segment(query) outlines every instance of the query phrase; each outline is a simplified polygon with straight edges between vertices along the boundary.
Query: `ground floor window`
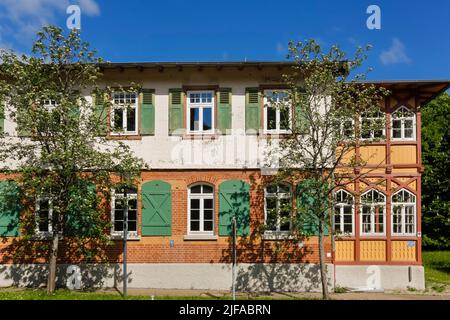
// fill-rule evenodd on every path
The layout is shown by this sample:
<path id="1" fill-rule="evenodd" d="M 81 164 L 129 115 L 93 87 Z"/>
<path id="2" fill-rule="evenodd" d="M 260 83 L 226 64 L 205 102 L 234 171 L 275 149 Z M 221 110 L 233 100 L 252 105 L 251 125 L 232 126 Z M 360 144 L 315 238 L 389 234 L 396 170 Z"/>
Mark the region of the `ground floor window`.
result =
<path id="1" fill-rule="evenodd" d="M 125 223 L 125 204 L 128 204 L 128 231 L 127 236 L 134 237 L 132 236 L 137 236 L 137 190 L 134 188 L 120 188 L 113 191 L 112 200 L 112 210 L 111 214 L 112 220 L 112 228 L 111 232 L 113 236 L 123 236 Z"/>
<path id="2" fill-rule="evenodd" d="M 282 184 L 276 185 L 267 186 L 265 190 L 265 223 L 267 232 L 287 232 L 291 231 L 292 225 L 291 217 L 292 209 L 292 194 L 290 186 Z"/>
<path id="3" fill-rule="evenodd" d="M 348 192 L 344 190 L 340 190 L 335 193 L 334 217 L 335 229 L 337 233 L 347 235 L 354 235 L 354 197 Z"/>
<path id="4" fill-rule="evenodd" d="M 416 217 L 416 199 L 415 195 L 408 191 L 403 189 L 396 193 L 392 197 L 392 230 L 393 234 L 398 235 L 414 235 L 416 231 L 415 223 Z"/>
<path id="5" fill-rule="evenodd" d="M 385 235 L 385 230 L 386 198 L 384 194 L 376 190 L 370 190 L 361 195 L 361 235 Z"/>
<path id="6" fill-rule="evenodd" d="M 48 235 L 52 233 L 52 223 L 53 211 L 52 204 L 49 198 L 41 198 L 37 200 L 36 209 L 36 233 L 39 235 Z"/>
<path id="7" fill-rule="evenodd" d="M 188 225 L 189 229 L 189 233 L 194 234 L 214 234 L 214 198 L 213 187 L 205 184 L 200 184 L 190 187 L 188 191 L 188 196 L 189 200 L 188 202 L 189 206 L 188 210 L 189 214 L 189 220 Z"/>

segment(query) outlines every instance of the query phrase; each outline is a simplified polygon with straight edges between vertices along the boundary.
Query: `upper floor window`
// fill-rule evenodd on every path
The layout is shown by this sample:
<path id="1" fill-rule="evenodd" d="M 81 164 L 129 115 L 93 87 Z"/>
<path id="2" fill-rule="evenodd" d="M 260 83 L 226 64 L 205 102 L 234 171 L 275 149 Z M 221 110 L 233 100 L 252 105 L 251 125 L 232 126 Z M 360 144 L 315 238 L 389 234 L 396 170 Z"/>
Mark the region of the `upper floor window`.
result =
<path id="1" fill-rule="evenodd" d="M 214 230 L 214 198 L 213 187 L 205 184 L 198 184 L 200 185 L 195 185 L 189 188 L 188 193 L 188 205 L 189 219 L 188 223 L 189 233 L 194 234 L 213 234 Z"/>
<path id="2" fill-rule="evenodd" d="M 137 134 L 138 112 L 138 104 L 137 93 L 117 92 L 113 93 L 112 101 L 113 103 L 111 120 L 112 134 Z"/>
<path id="3" fill-rule="evenodd" d="M 386 200 L 385 194 L 373 189 L 364 193 L 361 197 L 361 235 L 384 235 L 385 233 Z"/>
<path id="4" fill-rule="evenodd" d="M 415 116 L 414 112 L 403 106 L 402 106 L 392 113 L 392 139 L 407 140 L 415 140 L 415 127 L 416 125 L 415 120 Z"/>
<path id="5" fill-rule="evenodd" d="M 48 99 L 44 99 L 42 102 L 42 106 L 49 112 L 53 111 L 57 106 L 57 104 L 56 100 Z"/>
<path id="6" fill-rule="evenodd" d="M 361 139 L 382 139 L 385 135 L 385 114 L 381 110 L 377 110 L 373 112 L 366 112 L 361 115 Z"/>
<path id="7" fill-rule="evenodd" d="M 268 133 L 289 133 L 291 128 L 292 120 L 292 108 L 289 102 L 288 92 L 284 91 L 264 90 L 264 131 Z"/>
<path id="8" fill-rule="evenodd" d="M 283 184 L 271 185 L 266 187 L 265 192 L 265 219 L 266 231 L 271 232 L 289 232 L 292 228 L 292 223 L 291 219 L 292 213 L 292 194 L 290 186 Z"/>
<path id="9" fill-rule="evenodd" d="M 344 190 L 340 190 L 335 193 L 334 218 L 335 228 L 336 232 L 349 235 L 353 235 L 354 231 L 354 198 L 351 194 Z"/>
<path id="10" fill-rule="evenodd" d="M 123 237 L 124 231 L 125 221 L 127 221 L 127 237 L 137 237 L 137 190 L 134 188 L 129 188 L 127 189 L 113 190 L 112 194 L 111 213 L 111 218 L 112 222 L 111 233 L 114 236 Z M 125 215 L 125 204 L 128 204 L 128 213 L 127 218 Z"/>
<path id="11" fill-rule="evenodd" d="M 393 234 L 398 235 L 414 235 L 416 229 L 415 225 L 416 215 L 416 199 L 415 195 L 410 192 L 403 189 L 396 193 L 392 197 L 392 230 Z"/>
<path id="12" fill-rule="evenodd" d="M 213 133 L 214 123 L 214 91 L 187 91 L 187 121 L 190 134 L 191 133 Z"/>

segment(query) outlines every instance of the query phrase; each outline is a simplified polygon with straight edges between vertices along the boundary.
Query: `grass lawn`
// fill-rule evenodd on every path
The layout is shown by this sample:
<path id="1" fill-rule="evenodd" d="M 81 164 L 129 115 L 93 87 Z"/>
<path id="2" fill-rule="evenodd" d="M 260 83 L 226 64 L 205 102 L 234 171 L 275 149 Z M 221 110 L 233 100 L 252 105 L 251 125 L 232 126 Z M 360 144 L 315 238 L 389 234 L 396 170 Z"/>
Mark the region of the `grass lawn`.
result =
<path id="1" fill-rule="evenodd" d="M 112 293 L 90 292 L 83 292 L 64 290 L 58 290 L 53 294 L 48 294 L 45 289 L 23 289 L 11 290 L 5 289 L 0 291 L 0 300 L 123 300 L 124 298 L 119 294 Z M 150 300 L 150 296 L 130 296 L 126 299 L 133 300 Z"/>
<path id="2" fill-rule="evenodd" d="M 124 298 L 117 292 L 87 292 L 63 290 L 63 289 L 58 290 L 53 294 L 48 294 L 45 289 L 0 289 L 0 300 L 123 300 Z M 216 296 L 212 295 L 190 296 L 181 296 L 175 295 L 173 296 L 155 296 L 154 300 L 231 300 L 231 296 Z M 283 296 L 281 297 L 261 296 L 251 297 L 249 296 L 238 296 L 237 300 L 260 300 L 285 299 L 292 299 L 296 297 Z M 151 296 L 139 295 L 130 295 L 125 299 L 130 300 L 151 300 Z"/>
<path id="3" fill-rule="evenodd" d="M 425 280 L 427 285 L 450 285 L 450 251 L 425 251 L 422 256 L 423 260 L 423 264 L 425 269 Z"/>

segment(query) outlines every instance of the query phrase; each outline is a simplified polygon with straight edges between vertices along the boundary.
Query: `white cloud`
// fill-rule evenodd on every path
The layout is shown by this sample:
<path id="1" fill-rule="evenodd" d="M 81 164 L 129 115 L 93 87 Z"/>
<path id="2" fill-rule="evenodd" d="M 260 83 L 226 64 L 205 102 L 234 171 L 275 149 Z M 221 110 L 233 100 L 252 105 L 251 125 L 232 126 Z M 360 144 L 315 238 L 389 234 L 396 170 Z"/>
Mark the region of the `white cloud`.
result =
<path id="1" fill-rule="evenodd" d="M 278 55 L 285 55 L 287 54 L 287 50 L 283 44 L 279 42 L 280 43 L 277 43 L 276 47 L 276 51 Z"/>
<path id="2" fill-rule="evenodd" d="M 404 63 L 411 63 L 412 61 L 408 56 L 406 52 L 406 49 L 403 43 L 397 38 L 393 38 L 391 47 L 387 50 L 382 51 L 380 55 L 380 59 L 382 63 L 382 64 L 386 65 Z"/>
<path id="3" fill-rule="evenodd" d="M 1 0 L 0 5 L 0 29 L 4 35 L 3 43 L 16 43 L 30 47 L 36 33 L 42 26 L 50 24 L 55 24 L 57 20 L 66 19 L 68 16 L 66 12 L 67 7 L 72 4 L 77 4 L 81 7 L 81 15 L 92 16 L 100 15 L 100 10 L 99 6 L 95 0 Z M 3 45 L 0 42 L 0 47 Z"/>

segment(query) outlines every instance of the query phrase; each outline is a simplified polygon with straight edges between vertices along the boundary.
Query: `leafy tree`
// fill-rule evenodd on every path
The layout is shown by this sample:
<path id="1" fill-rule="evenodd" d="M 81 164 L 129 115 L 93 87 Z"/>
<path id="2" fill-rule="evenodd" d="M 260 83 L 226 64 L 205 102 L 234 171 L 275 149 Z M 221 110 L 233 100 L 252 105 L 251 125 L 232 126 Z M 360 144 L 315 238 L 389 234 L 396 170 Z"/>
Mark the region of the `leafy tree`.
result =
<path id="1" fill-rule="evenodd" d="M 272 162 L 271 166 L 278 165 L 278 170 L 272 182 L 291 181 L 297 184 L 297 204 L 294 210 L 294 231 L 300 237 L 309 237 L 318 234 L 321 284 L 324 300 L 329 298 L 327 285 L 324 242 L 326 233 L 330 229 L 330 216 L 333 190 L 351 183 L 365 173 L 359 169 L 366 164 L 367 159 L 356 157 L 355 148 L 384 137 L 368 133 L 379 132 L 385 125 L 384 117 L 373 121 L 365 121 L 358 125 L 360 115 L 378 114 L 381 102 L 387 91 L 372 85 L 359 83 L 365 78 L 365 73 L 353 75 L 366 58 L 366 53 L 369 48 L 359 48 L 351 59 L 335 45 L 328 51 L 324 51 L 316 41 L 311 40 L 304 42 L 290 43 L 288 57 L 295 62 L 292 70 L 283 76 L 286 87 L 286 99 L 269 99 L 272 105 L 282 112 L 291 106 L 295 107 L 291 133 L 281 139 L 274 139 L 268 153 L 269 159 L 277 159 L 278 163 Z M 360 140 L 360 136 L 368 139 Z"/>
<path id="2" fill-rule="evenodd" d="M 422 108 L 422 135 L 423 161 L 425 168 L 422 185 L 422 209 L 423 243 L 426 248 L 439 249 L 450 249 L 450 136 L 450 96 L 446 91 L 430 102 Z"/>
<path id="3" fill-rule="evenodd" d="M 110 190 L 120 184 L 130 185 L 135 183 L 144 164 L 141 160 L 135 157 L 129 148 L 121 142 L 108 140 L 105 135 L 109 102 L 104 96 L 110 94 L 111 89 L 97 87 L 102 75 L 98 65 L 105 62 L 80 38 L 78 31 L 74 30 L 65 35 L 59 27 L 48 26 L 43 28 L 33 46 L 31 55 L 18 55 L 11 51 L 0 51 L 0 100 L 6 104 L 5 112 L 17 125 L 17 134 L 3 134 L 0 140 L 0 161 L 3 165 L 2 170 L 14 177 L 21 191 L 21 202 L 24 206 L 21 216 L 22 228 L 25 232 L 22 240 L 32 242 L 40 239 L 47 246 L 49 270 L 47 291 L 53 292 L 55 288 L 56 268 L 60 242 L 70 240 L 76 242 L 74 246 L 85 260 L 96 259 L 99 243 L 107 244 L 108 240 L 107 233 L 109 212 L 104 200 L 108 199 Z M 53 210 L 47 237 L 39 239 L 35 233 L 36 225 L 40 223 L 47 224 L 46 218 L 36 214 L 48 207 Z M 93 93 L 104 104 L 94 103 L 85 98 Z M 35 256 L 39 256 L 43 247 L 37 246 Z"/>

